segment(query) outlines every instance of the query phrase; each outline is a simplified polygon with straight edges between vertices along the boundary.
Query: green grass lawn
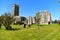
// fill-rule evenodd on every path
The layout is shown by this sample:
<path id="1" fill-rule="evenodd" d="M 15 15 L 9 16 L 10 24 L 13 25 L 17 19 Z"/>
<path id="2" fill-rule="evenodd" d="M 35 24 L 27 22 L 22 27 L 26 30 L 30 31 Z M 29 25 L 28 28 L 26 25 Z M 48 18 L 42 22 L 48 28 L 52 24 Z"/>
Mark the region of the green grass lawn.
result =
<path id="1" fill-rule="evenodd" d="M 0 40 L 60 40 L 60 25 L 56 24 L 52 24 L 50 25 L 41 25 L 38 30 L 38 27 L 36 25 L 32 25 L 30 29 L 27 25 L 27 28 L 23 28 L 23 25 L 12 25 L 14 29 L 15 28 L 20 29 L 18 30 L 6 30 L 2 25 L 2 29 L 0 29 Z"/>

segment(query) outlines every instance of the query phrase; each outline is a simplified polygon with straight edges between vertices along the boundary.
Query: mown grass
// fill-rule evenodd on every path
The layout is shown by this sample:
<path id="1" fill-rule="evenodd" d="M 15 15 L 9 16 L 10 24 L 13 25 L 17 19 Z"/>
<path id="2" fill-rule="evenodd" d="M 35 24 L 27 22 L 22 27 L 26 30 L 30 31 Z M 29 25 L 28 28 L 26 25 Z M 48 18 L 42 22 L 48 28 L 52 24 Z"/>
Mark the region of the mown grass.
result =
<path id="1" fill-rule="evenodd" d="M 2 29 L 0 29 L 0 40 L 60 40 L 60 25 L 56 24 L 52 24 L 48 25 L 40 25 L 39 30 L 38 27 L 36 25 L 32 25 L 30 29 L 27 25 L 27 28 L 23 28 L 23 25 L 12 25 L 14 29 L 15 28 L 20 29 L 18 30 L 6 30 L 2 25 Z"/>

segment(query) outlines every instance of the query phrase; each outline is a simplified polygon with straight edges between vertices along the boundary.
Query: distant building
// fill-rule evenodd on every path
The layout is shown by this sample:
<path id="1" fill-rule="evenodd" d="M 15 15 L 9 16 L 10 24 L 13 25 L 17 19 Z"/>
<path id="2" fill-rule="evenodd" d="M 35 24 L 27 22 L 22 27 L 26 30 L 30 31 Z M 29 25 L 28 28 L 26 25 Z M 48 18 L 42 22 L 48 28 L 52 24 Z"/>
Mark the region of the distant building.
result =
<path id="1" fill-rule="evenodd" d="M 50 13 L 46 10 L 45 10 L 41 12 L 40 13 L 41 17 L 40 22 L 40 24 L 47 24 L 51 22 L 51 14 L 48 14 Z"/>
<path id="2" fill-rule="evenodd" d="M 13 16 L 15 20 L 14 23 L 20 22 L 23 23 L 27 23 L 25 21 L 27 20 L 26 17 L 23 17 L 19 16 L 19 5 L 15 4 L 13 4 L 12 9 L 12 16 Z"/>
<path id="3" fill-rule="evenodd" d="M 12 16 L 19 16 L 19 5 L 13 4 L 12 9 Z"/>

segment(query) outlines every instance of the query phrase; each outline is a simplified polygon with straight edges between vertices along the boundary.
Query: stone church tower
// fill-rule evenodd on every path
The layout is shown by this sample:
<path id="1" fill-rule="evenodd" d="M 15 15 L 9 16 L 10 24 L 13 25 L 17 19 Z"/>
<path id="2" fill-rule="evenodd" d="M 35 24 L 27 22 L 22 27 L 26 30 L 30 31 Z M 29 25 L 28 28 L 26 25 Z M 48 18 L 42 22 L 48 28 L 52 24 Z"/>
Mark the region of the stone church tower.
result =
<path id="1" fill-rule="evenodd" d="M 19 5 L 13 4 L 12 9 L 12 16 L 19 16 Z"/>

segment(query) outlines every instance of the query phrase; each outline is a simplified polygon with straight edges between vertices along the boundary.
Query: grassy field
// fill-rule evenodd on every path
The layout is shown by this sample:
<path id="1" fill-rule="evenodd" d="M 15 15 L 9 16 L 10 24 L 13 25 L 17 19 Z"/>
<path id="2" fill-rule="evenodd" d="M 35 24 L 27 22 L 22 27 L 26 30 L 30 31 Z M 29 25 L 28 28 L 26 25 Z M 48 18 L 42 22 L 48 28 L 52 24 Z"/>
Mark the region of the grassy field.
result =
<path id="1" fill-rule="evenodd" d="M 15 28 L 20 29 L 18 30 L 5 30 L 5 29 L 2 25 L 2 29 L 0 29 L 0 40 L 60 40 L 60 25 L 56 24 L 52 24 L 50 25 L 40 25 L 39 30 L 38 27 L 36 25 L 32 25 L 30 29 L 27 25 L 27 28 L 23 28 L 23 25 L 12 25 L 14 29 Z"/>

